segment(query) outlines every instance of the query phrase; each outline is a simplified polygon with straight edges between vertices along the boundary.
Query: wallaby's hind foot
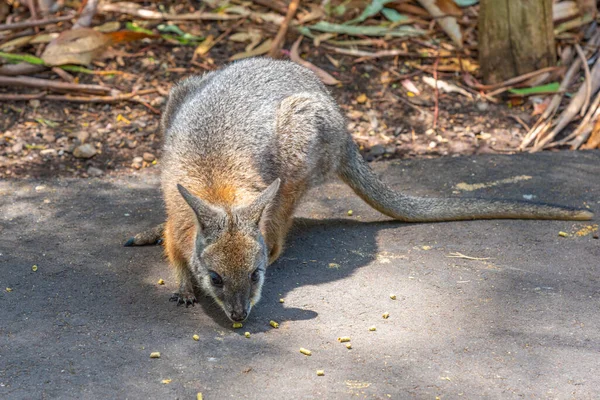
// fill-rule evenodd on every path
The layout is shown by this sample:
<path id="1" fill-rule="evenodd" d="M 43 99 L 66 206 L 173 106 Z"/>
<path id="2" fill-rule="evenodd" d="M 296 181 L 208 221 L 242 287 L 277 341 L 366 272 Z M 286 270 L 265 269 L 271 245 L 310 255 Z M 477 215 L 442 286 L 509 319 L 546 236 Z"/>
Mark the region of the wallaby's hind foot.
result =
<path id="1" fill-rule="evenodd" d="M 162 243 L 163 239 L 163 235 L 165 224 L 163 223 L 145 231 L 139 233 L 127 240 L 124 246 L 127 247 L 134 246 L 153 245 L 157 245 Z"/>

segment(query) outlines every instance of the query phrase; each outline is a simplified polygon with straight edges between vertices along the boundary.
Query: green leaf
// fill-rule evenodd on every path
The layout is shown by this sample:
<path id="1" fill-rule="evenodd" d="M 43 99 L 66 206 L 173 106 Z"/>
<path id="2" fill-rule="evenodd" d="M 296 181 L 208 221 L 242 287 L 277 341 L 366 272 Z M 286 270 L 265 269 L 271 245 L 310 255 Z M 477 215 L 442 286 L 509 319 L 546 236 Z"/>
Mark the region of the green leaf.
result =
<path id="1" fill-rule="evenodd" d="M 515 94 L 523 96 L 541 93 L 551 93 L 558 92 L 560 86 L 559 82 L 552 82 L 544 85 L 527 88 L 513 89 L 509 89 L 509 92 Z"/>
<path id="2" fill-rule="evenodd" d="M 0 52 L 0 57 L 1 57 L 13 62 L 25 62 L 36 65 L 45 65 L 44 61 L 40 58 L 31 55 L 25 54 L 14 54 L 2 52 Z"/>
<path id="3" fill-rule="evenodd" d="M 472 6 L 480 2 L 478 1 L 480 0 L 454 0 L 455 3 L 460 7 L 467 7 Z"/>
<path id="4" fill-rule="evenodd" d="M 138 25 L 132 22 L 127 22 L 126 24 L 126 28 L 129 30 L 136 32 L 142 32 L 150 35 L 154 34 L 152 31 L 138 26 Z"/>
<path id="5" fill-rule="evenodd" d="M 383 8 L 381 11 L 385 18 L 392 22 L 408 21 L 410 18 L 405 15 L 401 14 L 397 11 L 394 9 L 387 8 Z"/>
<path id="6" fill-rule="evenodd" d="M 331 33 L 338 33 L 358 36 L 362 35 L 369 36 L 385 36 L 387 35 L 395 37 L 420 36 L 425 34 L 426 32 L 420 29 L 407 26 L 402 26 L 392 29 L 390 29 L 384 26 L 355 26 L 335 24 L 324 21 L 321 21 L 316 24 L 306 27 L 312 30 Z"/>
<path id="7" fill-rule="evenodd" d="M 377 14 L 381 11 L 386 4 L 391 2 L 394 0 L 372 0 L 371 4 L 366 7 L 360 15 L 352 20 L 346 22 L 347 25 L 353 24 L 364 21 L 368 18 Z"/>

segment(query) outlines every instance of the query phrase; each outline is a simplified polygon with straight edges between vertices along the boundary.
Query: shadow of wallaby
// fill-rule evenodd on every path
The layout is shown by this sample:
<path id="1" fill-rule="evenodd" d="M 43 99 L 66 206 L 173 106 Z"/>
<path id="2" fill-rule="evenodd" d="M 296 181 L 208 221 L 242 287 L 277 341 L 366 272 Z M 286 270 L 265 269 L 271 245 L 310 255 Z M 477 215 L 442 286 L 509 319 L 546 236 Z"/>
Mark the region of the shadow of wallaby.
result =
<path id="1" fill-rule="evenodd" d="M 244 324 L 255 332 L 261 332 L 270 329 L 264 322 L 265 320 L 288 321 L 314 319 L 319 314 L 307 308 L 288 307 L 278 301 L 297 288 L 308 285 L 314 286 L 348 278 L 358 269 L 367 265 L 376 259 L 377 251 L 376 237 L 380 230 L 396 227 L 400 224 L 407 225 L 397 221 L 385 221 L 365 222 L 349 219 L 318 219 L 296 218 L 287 242 L 287 247 L 280 258 L 268 268 L 261 301 L 254 307 L 248 319 Z M 198 301 L 197 305 L 218 324 L 225 328 L 231 327 L 231 322 L 211 297 L 205 294 L 197 286 L 196 293 Z M 143 251 L 143 247 L 134 249 L 133 251 Z M 243 334 L 242 329 L 238 333 Z"/>

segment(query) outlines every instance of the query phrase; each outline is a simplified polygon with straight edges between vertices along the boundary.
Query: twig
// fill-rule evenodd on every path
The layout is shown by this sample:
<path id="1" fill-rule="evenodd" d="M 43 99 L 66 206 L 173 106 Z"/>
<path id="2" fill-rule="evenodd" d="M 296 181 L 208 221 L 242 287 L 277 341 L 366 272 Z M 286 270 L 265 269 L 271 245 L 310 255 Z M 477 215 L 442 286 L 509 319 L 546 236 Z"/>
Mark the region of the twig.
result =
<path id="1" fill-rule="evenodd" d="M 38 65 L 30 64 L 25 62 L 21 62 L 16 64 L 6 64 L 0 67 L 0 75 L 9 76 L 28 75 L 44 71 L 47 67 L 42 65 Z"/>
<path id="2" fill-rule="evenodd" d="M 587 60 L 585 55 L 579 44 L 575 43 L 574 47 L 577 53 L 581 60 L 585 76 L 586 94 L 585 101 L 580 111 L 580 116 L 583 117 L 589 105 L 590 99 L 592 95 L 592 90 L 591 75 L 589 67 L 587 63 Z"/>
<path id="3" fill-rule="evenodd" d="M 128 3 L 115 3 L 113 4 L 100 4 L 98 8 L 100 12 L 112 12 L 130 15 L 144 19 L 159 20 L 231 20 L 240 18 L 243 16 L 202 12 L 198 12 L 183 14 L 166 14 L 151 10 L 141 9 L 136 4 Z"/>
<path id="4" fill-rule="evenodd" d="M 60 82 L 24 76 L 8 77 L 4 76 L 0 76 L 0 86 L 19 86 L 40 88 L 61 91 L 73 91 L 88 92 L 94 94 L 105 94 L 114 91 L 111 88 L 98 85 L 82 84 L 77 84 L 65 82 Z"/>
<path id="5" fill-rule="evenodd" d="M 123 101 L 143 102 L 140 100 L 134 97 L 149 94 L 157 92 L 157 89 L 147 89 L 134 92 L 112 96 L 87 96 L 53 95 L 48 95 L 44 93 L 30 94 L 0 94 L 0 100 L 13 101 L 24 101 L 34 99 L 38 99 L 58 101 L 64 101 L 80 103 L 113 103 Z"/>
<path id="6" fill-rule="evenodd" d="M 64 81 L 68 82 L 73 83 L 75 82 L 75 78 L 70 74 L 66 71 L 58 67 L 52 67 L 52 71 L 61 77 Z"/>
<path id="7" fill-rule="evenodd" d="M 33 21 L 29 21 L 10 24 L 0 24 L 0 31 L 20 29 L 30 27 L 34 27 L 52 24 L 69 20 L 73 18 L 73 15 L 64 16 L 50 19 L 45 19 Z"/>
<path id="8" fill-rule="evenodd" d="M 276 0 L 253 0 L 252 2 L 257 4 L 271 9 L 282 14 L 286 14 L 286 13 L 288 9 L 284 4 Z"/>
<path id="9" fill-rule="evenodd" d="M 284 20 L 280 27 L 276 36 L 269 51 L 268 56 L 272 58 L 279 58 L 281 53 L 285 36 L 288 30 L 289 24 L 292 19 L 296 13 L 300 2 L 300 0 L 292 0 L 288 7 L 286 15 Z"/>
<path id="10" fill-rule="evenodd" d="M 497 84 L 489 85 L 485 85 L 477 83 L 473 83 L 466 80 L 465 81 L 466 84 L 475 89 L 488 91 L 510 86 L 513 86 L 524 81 L 541 74 L 554 71 L 564 67 L 551 66 L 553 67 L 548 67 L 535 71 L 518 76 Z"/>
<path id="11" fill-rule="evenodd" d="M 34 99 L 38 99 L 43 98 L 46 94 L 42 92 L 43 93 L 29 94 L 0 94 L 0 101 L 26 101 Z"/>
<path id="12" fill-rule="evenodd" d="M 525 128 L 526 131 L 530 131 L 531 128 L 519 117 L 515 115 L 508 115 L 508 117 L 513 119 L 518 122 L 521 126 Z"/>
<path id="13" fill-rule="evenodd" d="M 577 93 L 567 107 L 561 114 L 553 130 L 548 134 L 542 137 L 538 134 L 538 142 L 529 152 L 535 152 L 541 149 L 555 138 L 572 120 L 579 112 L 586 98 L 586 87 L 581 86 Z M 595 92 L 600 86 L 600 61 L 597 60 L 591 72 L 591 78 L 592 92 Z"/>
<path id="14" fill-rule="evenodd" d="M 453 258 L 459 258 L 471 260 L 477 260 L 479 261 L 488 260 L 491 258 L 472 257 L 465 255 L 459 252 L 455 252 L 453 253 L 449 253 L 451 254 L 446 257 Z"/>
<path id="15" fill-rule="evenodd" d="M 96 13 L 97 8 L 98 4 L 98 0 L 87 0 L 87 1 L 79 18 L 73 26 L 72 29 L 76 29 L 90 26 L 93 18 Z"/>
<path id="16" fill-rule="evenodd" d="M 436 60 L 433 67 L 433 72 L 435 83 L 435 89 L 434 108 L 434 112 L 433 125 L 432 127 L 434 131 L 437 127 L 437 125 L 439 114 L 439 99 L 438 76 L 437 69 L 439 62 L 439 58 L 436 58 Z"/>

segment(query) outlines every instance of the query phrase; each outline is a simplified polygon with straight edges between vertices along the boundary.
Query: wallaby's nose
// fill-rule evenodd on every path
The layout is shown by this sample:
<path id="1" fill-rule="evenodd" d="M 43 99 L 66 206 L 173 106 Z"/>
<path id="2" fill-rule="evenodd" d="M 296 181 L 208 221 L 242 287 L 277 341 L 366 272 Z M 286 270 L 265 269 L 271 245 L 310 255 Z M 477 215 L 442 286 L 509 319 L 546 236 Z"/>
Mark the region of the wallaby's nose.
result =
<path id="1" fill-rule="evenodd" d="M 247 311 L 232 311 L 231 314 L 231 319 L 234 321 L 238 322 L 243 321 L 247 318 L 248 314 Z"/>

